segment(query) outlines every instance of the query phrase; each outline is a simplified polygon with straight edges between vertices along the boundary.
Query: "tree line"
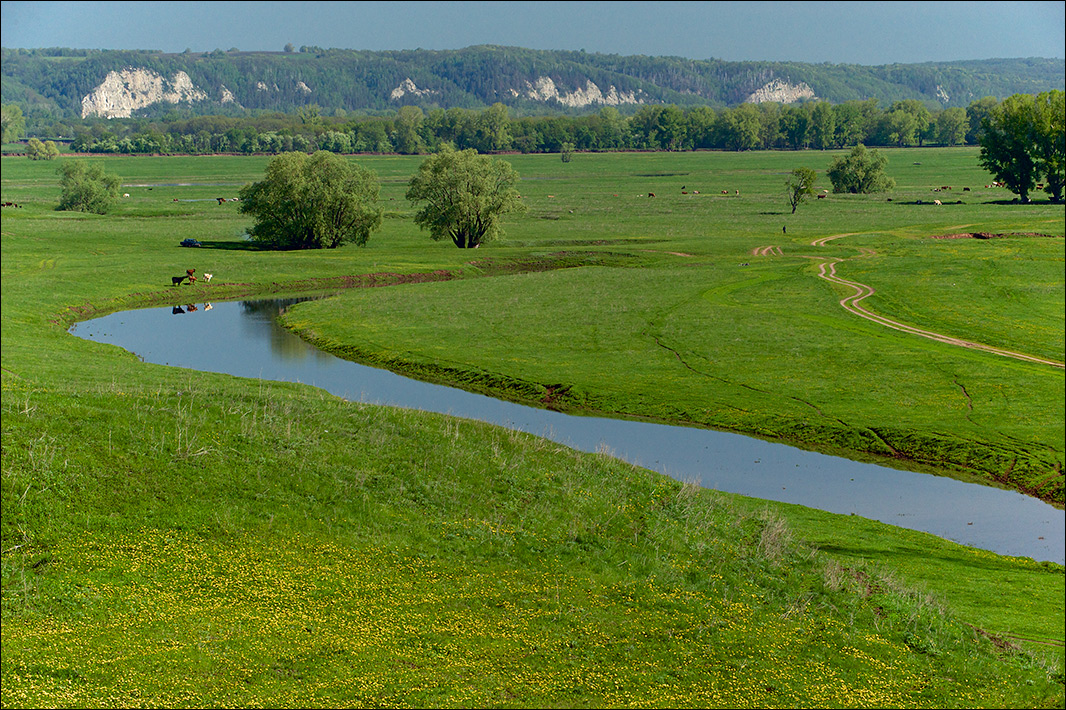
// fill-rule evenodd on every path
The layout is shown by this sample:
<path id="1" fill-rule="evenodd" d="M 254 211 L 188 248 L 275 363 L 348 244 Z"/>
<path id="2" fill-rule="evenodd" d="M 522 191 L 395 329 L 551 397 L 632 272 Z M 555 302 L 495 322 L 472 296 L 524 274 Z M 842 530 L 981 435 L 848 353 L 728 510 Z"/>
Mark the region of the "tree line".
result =
<path id="1" fill-rule="evenodd" d="M 586 116 L 511 117 L 508 107 L 500 102 L 484 109 L 453 108 L 424 110 L 417 106 L 403 106 L 393 113 L 379 116 L 328 116 L 313 104 L 291 114 L 267 113 L 254 116 L 170 116 L 160 119 L 85 119 L 75 125 L 54 122 L 39 139 L 67 140 L 73 152 L 136 154 L 209 154 L 216 153 L 275 154 L 294 151 L 302 152 L 430 154 L 445 146 L 459 150 L 473 149 L 481 153 L 544 153 L 617 151 L 770 150 L 834 149 L 860 144 L 888 147 L 977 145 L 982 120 L 1001 103 L 993 97 L 984 97 L 963 108 L 930 109 L 918 100 L 900 100 L 881 108 L 876 99 L 840 103 L 814 102 L 791 105 L 773 103 L 749 104 L 717 110 L 705 106 L 645 105 L 628 117 L 610 105 Z M 7 120 L 18 106 L 4 106 L 4 142 L 14 138 L 8 127 L 24 127 L 24 122 Z"/>

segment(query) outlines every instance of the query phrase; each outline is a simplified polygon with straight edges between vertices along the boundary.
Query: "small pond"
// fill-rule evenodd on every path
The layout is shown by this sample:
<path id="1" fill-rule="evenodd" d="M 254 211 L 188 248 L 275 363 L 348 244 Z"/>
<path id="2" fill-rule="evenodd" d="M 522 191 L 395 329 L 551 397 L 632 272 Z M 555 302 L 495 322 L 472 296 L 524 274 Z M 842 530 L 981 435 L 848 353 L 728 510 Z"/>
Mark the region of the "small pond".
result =
<path id="1" fill-rule="evenodd" d="M 607 418 L 574 416 L 507 402 L 453 388 L 412 380 L 387 371 L 349 362 L 317 350 L 275 323 L 278 312 L 298 299 L 205 303 L 128 311 L 76 324 L 70 331 L 81 338 L 121 346 L 147 362 L 248 377 L 310 384 L 349 400 L 420 409 L 485 421 L 539 435 L 583 451 L 603 450 L 632 463 L 709 488 L 868 518 L 928 533 L 998 553 L 1064 563 L 1066 519 L 1062 510 L 1015 492 L 834 457 L 731 433 Z"/>

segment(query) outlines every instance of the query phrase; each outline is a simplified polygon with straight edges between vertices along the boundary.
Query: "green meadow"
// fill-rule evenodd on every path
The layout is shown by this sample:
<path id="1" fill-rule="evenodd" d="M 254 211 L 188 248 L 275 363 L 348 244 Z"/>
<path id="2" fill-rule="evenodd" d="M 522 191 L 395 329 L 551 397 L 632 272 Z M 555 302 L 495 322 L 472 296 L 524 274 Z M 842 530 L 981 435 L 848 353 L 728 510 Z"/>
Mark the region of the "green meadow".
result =
<path id="1" fill-rule="evenodd" d="M 404 194 L 419 157 L 353 156 L 380 176 L 385 220 L 367 246 L 304 252 L 258 252 L 242 236 L 250 223 L 227 198 L 263 175 L 267 157 L 99 157 L 128 193 L 108 216 L 61 213 L 55 163 L 2 159 L 3 222 L 2 227 L 2 706 L 6 707 L 259 706 L 1063 707 L 1064 567 L 1002 556 L 868 520 L 697 488 L 614 459 L 476 422 L 340 400 L 317 389 L 145 364 L 128 352 L 68 335 L 71 323 L 112 311 L 173 303 L 170 277 L 194 268 L 215 278 L 179 287 L 184 303 L 325 290 L 336 295 L 288 309 L 284 324 L 328 352 L 416 376 L 539 406 L 729 430 L 892 466 L 1012 488 L 1063 505 L 1064 207 L 1043 201 L 1019 206 L 978 167 L 976 148 L 888 150 L 891 194 L 813 197 L 791 215 L 783 184 L 794 167 L 824 171 L 837 152 L 633 154 L 507 156 L 520 174 L 525 214 L 508 218 L 505 239 L 467 252 L 419 233 Z M 881 319 L 1030 357 L 1023 359 L 926 338 L 847 311 L 840 303 L 853 289 L 818 277 L 828 262 L 838 277 L 873 289 L 861 306 Z M 187 236 L 203 242 L 201 250 L 177 246 Z"/>

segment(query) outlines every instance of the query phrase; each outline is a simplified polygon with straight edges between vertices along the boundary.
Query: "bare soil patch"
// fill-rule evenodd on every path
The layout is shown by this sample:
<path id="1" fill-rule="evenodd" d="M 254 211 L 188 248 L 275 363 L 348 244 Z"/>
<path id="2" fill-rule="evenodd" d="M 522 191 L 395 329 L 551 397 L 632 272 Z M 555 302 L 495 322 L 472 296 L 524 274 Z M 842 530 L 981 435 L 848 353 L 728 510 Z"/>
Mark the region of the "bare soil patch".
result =
<path id="1" fill-rule="evenodd" d="M 1054 238 L 1054 235 L 1039 233 L 1000 233 L 1000 234 L 984 232 L 965 232 L 945 235 L 935 235 L 930 238 L 935 239 L 963 239 L 967 238 L 982 239 L 1006 238 L 1011 237 L 1031 237 Z"/>

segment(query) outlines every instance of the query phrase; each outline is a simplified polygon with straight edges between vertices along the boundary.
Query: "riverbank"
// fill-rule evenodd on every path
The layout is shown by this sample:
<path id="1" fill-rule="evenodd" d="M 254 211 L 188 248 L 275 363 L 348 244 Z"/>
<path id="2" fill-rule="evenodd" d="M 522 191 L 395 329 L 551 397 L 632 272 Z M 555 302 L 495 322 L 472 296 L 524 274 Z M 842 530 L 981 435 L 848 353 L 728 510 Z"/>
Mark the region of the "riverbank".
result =
<path id="1" fill-rule="evenodd" d="M 346 400 L 431 411 L 481 421 L 546 438 L 579 451 L 591 453 L 610 452 L 612 456 L 704 488 L 806 506 L 830 512 L 856 515 L 923 532 L 1004 555 L 1029 557 L 1064 564 L 1064 514 L 1049 505 L 1013 491 L 863 463 L 734 434 L 692 427 L 674 426 L 610 417 L 577 416 L 502 400 L 446 386 L 406 378 L 389 371 L 339 359 L 317 349 L 282 328 L 275 320 L 302 302 L 299 297 L 177 306 L 126 311 L 76 324 L 71 332 L 89 341 L 119 345 L 146 362 L 245 377 L 310 384 Z"/>

